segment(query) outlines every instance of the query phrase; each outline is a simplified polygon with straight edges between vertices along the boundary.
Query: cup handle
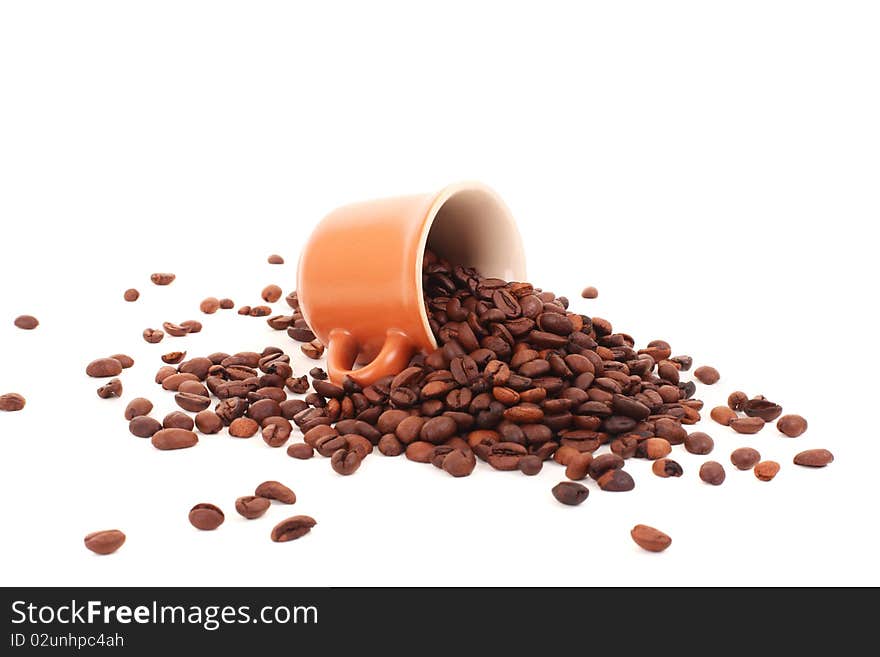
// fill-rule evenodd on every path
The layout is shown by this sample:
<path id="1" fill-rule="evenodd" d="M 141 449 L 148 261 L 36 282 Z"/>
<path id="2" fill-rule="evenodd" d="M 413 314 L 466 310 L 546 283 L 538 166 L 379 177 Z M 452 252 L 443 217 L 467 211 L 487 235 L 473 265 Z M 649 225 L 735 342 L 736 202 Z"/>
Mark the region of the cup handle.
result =
<path id="1" fill-rule="evenodd" d="M 361 368 L 353 369 L 359 350 L 356 340 L 347 330 L 335 329 L 330 332 L 328 348 L 328 373 L 332 382 L 340 386 L 345 376 L 349 376 L 361 386 L 366 386 L 385 376 L 394 375 L 405 369 L 416 349 L 414 344 L 404 332 L 397 329 L 389 329 L 386 334 L 386 339 L 380 351 L 374 360 Z"/>

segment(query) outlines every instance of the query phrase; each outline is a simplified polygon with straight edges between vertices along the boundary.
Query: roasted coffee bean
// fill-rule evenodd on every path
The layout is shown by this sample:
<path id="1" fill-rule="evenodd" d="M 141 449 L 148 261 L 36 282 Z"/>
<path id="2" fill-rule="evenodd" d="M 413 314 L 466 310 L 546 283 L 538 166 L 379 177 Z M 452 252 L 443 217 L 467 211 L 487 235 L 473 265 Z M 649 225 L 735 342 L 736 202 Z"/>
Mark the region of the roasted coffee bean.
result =
<path id="1" fill-rule="evenodd" d="M 292 428 L 289 422 L 281 416 L 275 419 L 284 421 L 284 424 L 277 422 L 268 423 L 263 426 L 261 434 L 264 441 L 271 447 L 275 448 L 283 446 L 287 441 L 291 434 Z"/>
<path id="2" fill-rule="evenodd" d="M 563 504 L 571 506 L 575 506 L 580 504 L 587 499 L 590 490 L 583 485 L 572 481 L 566 481 L 559 483 L 552 488 L 552 493 L 556 500 Z"/>
<path id="3" fill-rule="evenodd" d="M 247 402 L 243 399 L 236 397 L 231 397 L 220 401 L 215 408 L 215 412 L 225 425 L 230 425 L 235 419 L 243 416 L 247 410 L 248 406 Z"/>
<path id="4" fill-rule="evenodd" d="M 232 309 L 235 305 L 233 300 L 228 298 L 223 298 L 219 300 L 219 308 L 225 310 Z"/>
<path id="5" fill-rule="evenodd" d="M 102 398 L 107 399 L 121 396 L 123 389 L 121 381 L 117 378 L 113 378 L 107 383 L 97 389 L 97 395 Z"/>
<path id="6" fill-rule="evenodd" d="M 352 475 L 360 466 L 363 457 L 355 450 L 351 449 L 341 448 L 332 453 L 331 460 L 331 466 L 334 471 L 341 475 Z"/>
<path id="7" fill-rule="evenodd" d="M 652 552 L 661 552 L 668 548 L 671 544 L 671 538 L 663 532 L 655 528 L 645 525 L 640 524 L 633 527 L 631 531 L 631 537 L 636 544 L 643 549 Z"/>
<path id="8" fill-rule="evenodd" d="M 423 424 L 420 431 L 420 439 L 435 444 L 439 444 L 451 437 L 457 432 L 457 426 L 454 420 L 446 416 L 439 416 L 430 419 Z"/>
<path id="9" fill-rule="evenodd" d="M 296 503 L 296 495 L 290 488 L 277 481 L 270 480 L 262 483 L 255 489 L 255 496 L 263 497 L 271 500 L 275 500 L 288 505 Z"/>
<path id="10" fill-rule="evenodd" d="M 324 381 L 328 380 L 328 375 L 326 371 L 319 367 L 314 367 L 309 371 L 309 375 L 314 379 Z"/>
<path id="11" fill-rule="evenodd" d="M 726 476 L 723 466 L 719 463 L 715 461 L 707 461 L 702 464 L 699 471 L 699 475 L 702 481 L 712 485 L 719 485 L 723 483 L 726 477 Z"/>
<path id="12" fill-rule="evenodd" d="M 223 523 L 225 518 L 224 514 L 220 508 L 210 503 L 201 503 L 194 506 L 190 511 L 188 517 L 191 524 L 196 528 L 200 530 L 210 531 L 216 529 Z"/>
<path id="13" fill-rule="evenodd" d="M 284 264 L 284 260 L 282 256 L 275 254 L 271 254 L 273 255 L 268 256 L 267 261 L 269 264 L 273 264 L 278 265 Z"/>
<path id="14" fill-rule="evenodd" d="M 131 419 L 129 423 L 129 431 L 135 436 L 143 438 L 150 438 L 163 428 L 159 421 L 146 415 L 140 415 Z"/>
<path id="15" fill-rule="evenodd" d="M 598 297 L 598 292 L 597 288 L 592 286 L 588 286 L 583 289 L 581 293 L 582 298 L 587 299 L 594 299 Z"/>
<path id="16" fill-rule="evenodd" d="M 132 288 L 128 288 L 130 289 L 125 290 L 123 297 L 126 302 L 132 302 L 137 301 L 140 295 L 139 290 Z"/>
<path id="17" fill-rule="evenodd" d="M 86 374 L 91 377 L 100 378 L 118 376 L 122 371 L 122 365 L 118 360 L 111 358 L 100 358 L 89 363 L 86 369 Z"/>
<path id="18" fill-rule="evenodd" d="M 280 299 L 283 293 L 281 288 L 274 284 L 270 284 L 263 289 L 261 293 L 261 298 L 268 303 L 275 303 Z"/>
<path id="19" fill-rule="evenodd" d="M 200 304 L 200 312 L 207 314 L 214 314 L 220 307 L 220 301 L 215 297 L 206 297 Z"/>
<path id="20" fill-rule="evenodd" d="M 165 332 L 169 335 L 173 337 L 182 337 L 188 334 L 189 330 L 185 327 L 181 325 L 166 321 L 162 325 Z"/>
<path id="21" fill-rule="evenodd" d="M 301 348 L 302 353 L 308 357 L 314 359 L 318 359 L 322 357 L 324 350 L 324 345 L 315 339 L 310 342 L 302 345 Z"/>
<path id="22" fill-rule="evenodd" d="M 210 395 L 208 388 L 198 381 L 187 380 L 180 383 L 178 387 L 178 392 L 182 393 L 193 394 L 208 398 Z"/>
<path id="23" fill-rule="evenodd" d="M 543 465 L 543 461 L 541 457 L 537 455 L 527 455 L 520 459 L 517 466 L 520 472 L 528 476 L 533 476 L 538 474 L 542 469 Z"/>
<path id="24" fill-rule="evenodd" d="M 826 449 L 811 449 L 798 453 L 793 460 L 794 464 L 809 467 L 824 467 L 834 461 L 833 454 Z"/>
<path id="25" fill-rule="evenodd" d="M 272 530 L 270 536 L 272 541 L 277 542 L 286 542 L 298 539 L 310 532 L 317 523 L 312 517 L 304 515 L 299 515 L 284 520 L 276 525 Z"/>
<path id="26" fill-rule="evenodd" d="M 203 327 L 200 321 L 194 320 L 187 320 L 180 323 L 180 326 L 185 329 L 186 329 L 189 334 L 199 333 Z"/>
<path id="27" fill-rule="evenodd" d="M 567 461 L 565 474 L 568 479 L 578 481 L 586 478 L 591 464 L 593 460 L 592 454 L 588 452 L 579 452 L 567 458 Z"/>
<path id="28" fill-rule="evenodd" d="M 780 417 L 776 426 L 780 432 L 789 437 L 798 437 L 806 431 L 807 427 L 807 421 L 799 415 L 790 414 Z"/>
<path id="29" fill-rule="evenodd" d="M 243 306 L 242 306 L 238 309 L 237 314 L 245 316 L 250 315 L 251 310 L 251 306 L 247 305 Z"/>
<path id="30" fill-rule="evenodd" d="M 670 357 L 669 360 L 674 363 L 678 364 L 682 372 L 683 371 L 687 371 L 691 368 L 693 361 L 692 357 L 685 355 Z"/>
<path id="31" fill-rule="evenodd" d="M 729 426 L 732 421 L 738 418 L 737 413 L 727 406 L 717 406 L 712 409 L 710 416 L 714 421 L 725 426 Z"/>
<path id="32" fill-rule="evenodd" d="M 125 420 L 131 420 L 136 417 L 148 415 L 154 407 L 150 400 L 140 397 L 138 397 L 130 401 L 127 405 L 124 414 Z"/>
<path id="33" fill-rule="evenodd" d="M 509 442 L 499 442 L 491 445 L 486 461 L 494 468 L 498 470 L 516 470 L 520 459 L 528 454 L 527 448 L 517 443 Z"/>
<path id="34" fill-rule="evenodd" d="M 410 460 L 423 463 L 430 463 L 433 456 L 435 446 L 431 443 L 423 441 L 416 441 L 407 445 L 405 452 L 407 458 Z"/>
<path id="35" fill-rule="evenodd" d="M 457 478 L 470 475 L 474 470 L 476 463 L 475 455 L 468 447 L 453 449 L 442 457 L 441 465 L 442 469 L 452 476 Z"/>
<path id="36" fill-rule="evenodd" d="M 190 431 L 194 428 L 194 419 L 184 413 L 179 411 L 173 411 L 165 416 L 163 419 L 163 427 L 167 429 L 182 429 Z"/>
<path id="37" fill-rule="evenodd" d="M 762 481 L 771 481 L 776 475 L 780 468 L 780 463 L 773 461 L 764 461 L 757 463 L 754 467 L 754 473 L 757 478 Z"/>
<path id="38" fill-rule="evenodd" d="M 404 452 L 404 444 L 399 440 L 395 434 L 391 433 L 387 433 L 381 437 L 378 444 L 378 448 L 381 453 L 386 456 L 398 456 Z"/>
<path id="39" fill-rule="evenodd" d="M 745 404 L 748 400 L 748 396 L 743 391 L 735 391 L 728 396 L 727 404 L 730 409 L 734 411 L 742 411 Z"/>
<path id="40" fill-rule="evenodd" d="M 18 328 L 25 330 L 31 330 L 35 329 L 39 325 L 39 321 L 35 317 L 28 315 L 22 315 L 15 318 L 14 325 Z"/>
<path id="41" fill-rule="evenodd" d="M 711 385 L 716 383 L 720 379 L 720 375 L 716 369 L 710 366 L 702 366 L 694 369 L 694 376 L 702 383 L 706 385 Z"/>
<path id="42" fill-rule="evenodd" d="M 635 482 L 629 473 L 621 469 L 615 469 L 607 471 L 597 479 L 597 483 L 602 490 L 612 492 L 628 492 L 634 488 Z"/>
<path id="43" fill-rule="evenodd" d="M 274 315 L 266 320 L 268 325 L 275 330 L 285 330 L 290 327 L 290 326 L 294 318 L 290 315 Z"/>
<path id="44" fill-rule="evenodd" d="M 144 339 L 147 343 L 154 344 L 161 342 L 164 337 L 164 332 L 158 329 L 146 328 L 142 334 Z"/>
<path id="45" fill-rule="evenodd" d="M 652 470 L 655 475 L 663 478 L 674 477 L 678 477 L 682 476 L 683 472 L 682 468 L 679 463 L 671 459 L 662 458 L 653 462 L 652 466 Z"/>
<path id="46" fill-rule="evenodd" d="M 205 410 L 210 406 L 211 402 L 210 398 L 199 394 L 180 392 L 175 394 L 175 402 L 183 409 L 187 411 L 196 413 Z"/>
<path id="47" fill-rule="evenodd" d="M 176 275 L 172 273 L 153 273 L 150 278 L 155 285 L 162 286 L 168 285 L 176 279 Z"/>
<path id="48" fill-rule="evenodd" d="M 739 470 L 749 470 L 760 461 L 760 453 L 755 449 L 747 447 L 742 447 L 734 450 L 730 456 L 731 463 Z"/>
<path id="49" fill-rule="evenodd" d="M 686 437 L 684 444 L 686 450 L 692 454 L 703 455 L 711 453 L 714 448 L 714 442 L 710 435 L 703 432 L 693 432 Z"/>
<path id="50" fill-rule="evenodd" d="M 729 426 L 734 429 L 737 433 L 744 434 L 755 434 L 763 428 L 765 424 L 763 420 L 757 417 L 748 417 L 744 418 L 735 418 L 730 421 Z"/>
<path id="51" fill-rule="evenodd" d="M 126 354 L 115 354 L 109 357 L 116 360 L 117 360 L 120 364 L 123 369 L 128 369 L 134 365 L 134 359 Z"/>
<path id="52" fill-rule="evenodd" d="M 245 518 L 250 519 L 255 519 L 261 517 L 269 508 L 271 504 L 270 500 L 264 497 L 256 496 L 244 496 L 236 499 L 235 504 L 236 511 Z"/>
<path id="53" fill-rule="evenodd" d="M 161 450 L 173 450 L 192 447 L 198 443 L 198 437 L 193 431 L 177 428 L 166 428 L 157 431 L 152 436 L 151 440 L 154 447 Z M 136 422 L 142 418 L 136 418 L 131 422 Z"/>
<path id="54" fill-rule="evenodd" d="M 85 547 L 96 554 L 103 555 L 111 554 L 120 548 L 124 544 L 126 537 L 124 533 L 117 529 L 112 529 L 93 532 L 85 536 L 84 541 Z"/>
<path id="55" fill-rule="evenodd" d="M 640 458 L 645 458 L 649 460 L 656 460 L 664 457 L 671 453 L 671 445 L 665 438 L 652 437 L 640 442 L 637 447 L 635 455 Z"/>
<path id="56" fill-rule="evenodd" d="M 13 412 L 22 410 L 26 404 L 25 398 L 21 395 L 17 393 L 7 393 L 0 395 L 0 411 L 9 412 Z"/>
<path id="57" fill-rule="evenodd" d="M 317 379 L 312 382 L 313 387 L 316 392 L 324 397 L 331 398 L 340 399 L 345 396 L 345 391 L 339 386 L 327 381 Z"/>
<path id="58" fill-rule="evenodd" d="M 666 439 L 672 445 L 684 444 L 687 436 L 687 432 L 677 420 L 664 417 L 657 419 L 654 423 L 654 432 L 656 436 Z"/>
<path id="59" fill-rule="evenodd" d="M 288 446 L 287 451 L 288 456 L 301 460 L 306 460 L 312 458 L 314 454 L 314 448 L 310 445 L 306 443 L 294 443 Z"/>
<path id="60" fill-rule="evenodd" d="M 220 417 L 215 412 L 208 410 L 203 410 L 195 415 L 195 425 L 202 434 L 216 434 L 223 428 L 224 424 Z"/>
<path id="61" fill-rule="evenodd" d="M 198 377 L 193 374 L 185 373 L 176 373 L 163 377 L 161 383 L 163 389 L 176 392 L 178 391 L 181 384 L 186 381 L 198 381 Z"/>
<path id="62" fill-rule="evenodd" d="M 254 436 L 259 430 L 259 425 L 257 421 L 249 417 L 240 417 L 233 419 L 229 426 L 229 435 L 238 438 L 249 438 Z"/>
<path id="63" fill-rule="evenodd" d="M 265 317 L 270 315 L 272 311 L 269 306 L 261 305 L 250 307 L 248 315 L 252 317 Z"/>
<path id="64" fill-rule="evenodd" d="M 186 351 L 174 351 L 166 354 L 161 357 L 162 361 L 168 364 L 176 364 L 181 362 L 186 355 Z"/>
<path id="65" fill-rule="evenodd" d="M 782 407 L 764 398 L 759 399 L 755 399 L 751 399 L 744 403 L 742 410 L 749 417 L 756 417 L 761 419 L 765 422 L 770 422 L 777 419 L 782 414 Z"/>
<path id="66" fill-rule="evenodd" d="M 309 384 L 308 377 L 304 375 L 297 378 L 288 378 L 285 383 L 286 387 L 295 394 L 303 394 L 308 391 Z"/>
<path id="67" fill-rule="evenodd" d="M 608 471 L 623 468 L 624 466 L 624 460 L 619 456 L 613 453 L 609 454 L 607 453 L 596 457 L 592 461 L 589 467 L 588 473 L 593 480 L 597 480 Z"/>

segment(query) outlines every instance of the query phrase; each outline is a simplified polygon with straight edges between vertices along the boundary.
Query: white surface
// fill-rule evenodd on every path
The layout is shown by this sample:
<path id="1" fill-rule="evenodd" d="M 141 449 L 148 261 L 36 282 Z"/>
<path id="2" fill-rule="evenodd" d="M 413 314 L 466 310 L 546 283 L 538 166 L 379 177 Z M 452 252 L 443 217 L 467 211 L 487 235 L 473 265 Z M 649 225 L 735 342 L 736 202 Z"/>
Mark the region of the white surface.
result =
<path id="1" fill-rule="evenodd" d="M 879 584 L 873 366 L 880 133 L 878 10 L 873 2 L 543 3 L 540 10 L 485 3 L 198 3 L 177 1 L 142 4 L 111 2 L 4 3 L 0 9 L 0 267 L 2 294 L 0 391 L 19 391 L 29 399 L 25 411 L 0 416 L 0 491 L 5 502 L 0 580 L 5 585 L 676 584 Z M 129 434 L 121 411 L 137 393 L 156 401 L 159 418 L 175 405 L 152 381 L 161 353 L 183 346 L 193 355 L 293 344 L 258 320 L 225 313 L 201 318 L 197 303 L 209 294 L 254 304 L 265 284 L 294 285 L 297 250 L 315 220 L 337 204 L 393 193 L 421 191 L 471 177 L 497 188 L 521 224 L 533 282 L 572 297 L 574 309 L 608 318 L 642 344 L 660 337 L 723 374 L 719 385 L 698 388 L 708 410 L 735 389 L 764 394 L 808 418 L 811 428 L 799 439 L 785 439 L 770 428 L 746 438 L 706 421 L 700 427 L 716 438 L 715 458 L 727 464 L 732 448 L 750 444 L 783 465 L 772 484 L 727 467 L 728 481 L 714 489 L 696 478 L 701 458 L 674 451 L 687 473 L 679 481 L 655 478 L 644 460 L 628 463 L 638 488 L 630 494 L 604 494 L 594 487 L 582 507 L 564 508 L 549 495 L 563 470 L 550 463 L 537 478 L 480 469 L 459 481 L 428 465 L 372 455 L 354 477 L 337 477 L 324 459 L 298 462 L 256 440 L 205 437 L 195 449 L 165 454 Z M 269 477 L 291 484 L 300 501 L 254 522 L 237 518 L 232 501 Z M 125 400 L 101 401 L 83 370 L 89 360 L 121 351 L 135 356 L 136 366 L 124 373 Z M 202 334 L 147 346 L 139 336 L 143 327 L 189 318 L 205 322 Z M 311 514 L 320 522 L 310 536 L 288 545 L 269 542 L 270 527 L 294 512 Z M 115 526 L 127 532 L 128 543 L 112 557 L 95 557 L 81 545 L 86 532 Z M 188 508 L 204 500 L 224 507 L 228 521 L 215 533 L 200 533 L 187 524 Z M 634 523 L 654 524 L 674 537 L 662 556 L 641 552 L 628 537 Z M 821 472 L 792 467 L 792 454 L 810 447 L 830 447 L 837 461 Z M 11 326 L 20 312 L 39 316 L 40 328 L 28 334 Z M 179 274 L 170 288 L 150 285 L 154 270 Z M 588 283 L 600 288 L 598 301 L 582 301 L 577 294 Z M 141 302 L 125 304 L 121 292 L 132 285 L 142 290 Z M 264 262 L 276 250 L 288 259 L 282 268 Z"/>

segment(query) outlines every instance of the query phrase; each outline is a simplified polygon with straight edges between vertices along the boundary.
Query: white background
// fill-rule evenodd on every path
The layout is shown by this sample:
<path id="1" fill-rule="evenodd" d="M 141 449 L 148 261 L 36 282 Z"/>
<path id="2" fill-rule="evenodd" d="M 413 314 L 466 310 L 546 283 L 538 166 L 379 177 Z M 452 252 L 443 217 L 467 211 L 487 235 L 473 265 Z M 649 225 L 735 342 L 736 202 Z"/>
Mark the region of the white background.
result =
<path id="1" fill-rule="evenodd" d="M 5 2 L 0 10 L 0 392 L 19 391 L 29 399 L 25 411 L 0 416 L 0 492 L 4 501 L 0 584 L 197 585 L 880 584 L 878 560 L 875 366 L 878 188 L 880 24 L 876 2 L 830 2 L 402 3 L 174 2 Z M 723 487 L 709 487 L 696 477 L 701 458 L 675 450 L 686 472 L 680 480 L 654 478 L 646 461 L 628 462 L 638 487 L 630 494 L 592 493 L 580 508 L 561 507 L 549 494 L 563 472 L 552 462 L 534 479 L 481 466 L 461 481 L 430 466 L 372 455 L 354 477 L 338 477 L 324 460 L 296 461 L 260 441 L 205 436 L 196 449 L 162 453 L 129 434 L 121 412 L 135 394 L 153 398 L 159 418 L 175 405 L 152 381 L 161 354 L 182 346 L 193 355 L 294 344 L 259 320 L 225 313 L 200 318 L 198 302 L 210 294 L 253 304 L 268 282 L 292 289 L 299 246 L 322 215 L 341 203 L 390 194 L 432 190 L 461 179 L 483 179 L 507 200 L 523 232 L 532 282 L 571 297 L 577 310 L 607 318 L 642 344 L 659 337 L 723 374 L 717 386 L 698 388 L 708 410 L 736 389 L 768 396 L 810 420 L 806 435 L 787 440 L 770 427 L 752 438 L 704 421 L 729 476 Z M 300 498 L 294 508 L 274 507 L 256 522 L 238 518 L 232 502 L 270 477 L 290 484 Z M 123 351 L 138 362 L 124 373 L 125 400 L 100 400 L 83 370 L 88 360 Z M 728 466 L 731 449 L 751 444 L 783 467 L 771 484 Z M 319 523 L 310 536 L 276 545 L 267 537 L 274 523 L 293 513 L 310 513 Z M 204 320 L 202 334 L 147 346 L 141 329 L 189 318 Z M 112 557 L 96 557 L 81 545 L 85 533 L 117 526 L 129 541 Z M 654 524 L 674 537 L 663 555 L 643 553 L 628 537 L 634 523 Z M 216 533 L 198 532 L 187 523 L 188 508 L 203 501 L 221 505 L 228 520 Z M 829 447 L 837 460 L 820 472 L 792 466 L 792 455 L 810 447 Z M 37 315 L 42 325 L 31 333 L 13 328 L 12 319 L 21 312 Z M 174 271 L 179 279 L 167 289 L 150 285 L 152 271 Z M 137 304 L 124 304 L 121 291 L 134 285 L 143 292 Z M 601 290 L 595 302 L 577 298 L 587 283 Z M 265 264 L 272 251 L 288 258 L 283 268 Z M 313 364 L 299 357 L 298 374 Z"/>

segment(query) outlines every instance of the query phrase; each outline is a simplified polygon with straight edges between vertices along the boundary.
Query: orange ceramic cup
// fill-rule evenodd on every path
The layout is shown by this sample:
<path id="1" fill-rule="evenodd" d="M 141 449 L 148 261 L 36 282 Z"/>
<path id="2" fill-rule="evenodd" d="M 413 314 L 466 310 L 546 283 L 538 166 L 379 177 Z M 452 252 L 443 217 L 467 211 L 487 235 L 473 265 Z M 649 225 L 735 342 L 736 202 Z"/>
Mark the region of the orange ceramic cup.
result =
<path id="1" fill-rule="evenodd" d="M 453 263 L 476 267 L 483 275 L 511 280 L 525 280 L 525 261 L 521 238 L 509 210 L 493 191 L 474 182 L 448 186 L 439 192 L 369 201 L 340 207 L 325 217 L 313 231 L 299 259 L 297 291 L 301 312 L 318 339 L 327 346 L 327 369 L 331 380 L 339 385 L 347 374 L 363 386 L 403 370 L 416 350 L 432 350 L 437 346 L 423 305 L 422 266 L 426 247 Z"/>

